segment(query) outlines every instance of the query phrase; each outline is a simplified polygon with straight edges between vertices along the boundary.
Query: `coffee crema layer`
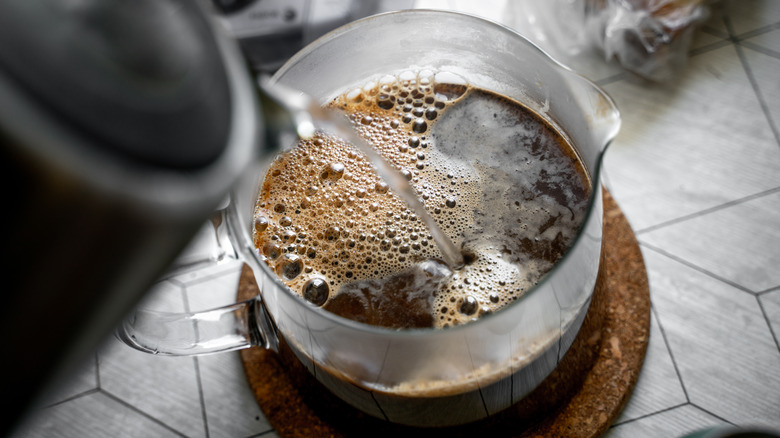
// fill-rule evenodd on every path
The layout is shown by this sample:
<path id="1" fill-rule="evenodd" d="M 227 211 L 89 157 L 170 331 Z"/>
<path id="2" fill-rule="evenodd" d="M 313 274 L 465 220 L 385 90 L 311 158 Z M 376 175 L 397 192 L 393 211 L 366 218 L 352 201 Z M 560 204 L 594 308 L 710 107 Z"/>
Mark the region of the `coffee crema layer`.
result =
<path id="1" fill-rule="evenodd" d="M 444 327 L 468 322 L 506 306 L 538 282 L 566 252 L 584 219 L 592 185 L 573 147 L 545 119 L 515 100 L 468 85 L 464 79 L 450 73 L 422 71 L 387 76 L 337 97 L 328 105 L 345 112 L 361 135 L 408 179 L 441 228 L 461 250 L 468 264 L 455 272 L 447 267 L 425 226 L 378 176 L 368 159 L 353 146 L 323 132 L 275 158 L 263 182 L 255 213 L 254 244 L 266 262 L 291 289 L 311 302 L 341 316 L 369 324 L 395 328 Z"/>

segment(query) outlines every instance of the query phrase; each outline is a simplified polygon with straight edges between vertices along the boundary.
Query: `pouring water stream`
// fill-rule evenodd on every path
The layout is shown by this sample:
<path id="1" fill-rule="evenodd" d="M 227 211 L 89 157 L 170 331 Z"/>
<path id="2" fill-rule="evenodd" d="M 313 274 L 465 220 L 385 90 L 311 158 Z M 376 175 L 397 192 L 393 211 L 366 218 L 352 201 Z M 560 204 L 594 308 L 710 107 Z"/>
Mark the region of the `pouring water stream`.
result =
<path id="1" fill-rule="evenodd" d="M 268 77 L 260 77 L 259 82 L 260 92 L 280 106 L 291 116 L 298 137 L 304 139 L 311 138 L 317 129 L 337 135 L 356 147 L 369 158 L 381 179 L 397 194 L 427 227 L 445 262 L 452 270 L 463 268 L 465 262 L 460 251 L 439 226 L 419 199 L 415 190 L 401 172 L 392 166 L 364 139 L 360 136 L 347 118 L 337 111 L 323 107 L 313 98 L 302 92 L 277 83 L 271 84 Z"/>

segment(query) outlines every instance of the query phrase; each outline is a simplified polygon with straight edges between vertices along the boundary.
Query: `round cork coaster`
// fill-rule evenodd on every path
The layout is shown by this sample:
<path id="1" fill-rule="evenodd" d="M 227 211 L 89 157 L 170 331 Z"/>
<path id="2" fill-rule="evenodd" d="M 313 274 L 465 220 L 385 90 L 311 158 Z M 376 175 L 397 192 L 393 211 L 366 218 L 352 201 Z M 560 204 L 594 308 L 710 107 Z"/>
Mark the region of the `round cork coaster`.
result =
<path id="1" fill-rule="evenodd" d="M 556 369 L 531 393 L 518 403 L 486 419 L 461 426 L 430 429 L 397 425 L 367 415 L 346 404 L 328 391 L 297 361 L 284 354 L 278 354 L 259 348 L 244 349 L 240 354 L 251 389 L 265 415 L 280 437 L 360 437 L 368 435 L 379 437 L 468 437 L 481 436 L 504 437 L 598 437 L 604 433 L 625 404 L 637 380 L 644 358 L 649 337 L 650 319 L 650 303 L 647 277 L 641 253 L 633 232 L 621 211 L 608 192 L 604 191 L 604 223 L 602 261 L 590 307 L 576 339 Z M 250 298 L 259 292 L 249 269 L 244 266 L 237 296 L 241 300 Z"/>

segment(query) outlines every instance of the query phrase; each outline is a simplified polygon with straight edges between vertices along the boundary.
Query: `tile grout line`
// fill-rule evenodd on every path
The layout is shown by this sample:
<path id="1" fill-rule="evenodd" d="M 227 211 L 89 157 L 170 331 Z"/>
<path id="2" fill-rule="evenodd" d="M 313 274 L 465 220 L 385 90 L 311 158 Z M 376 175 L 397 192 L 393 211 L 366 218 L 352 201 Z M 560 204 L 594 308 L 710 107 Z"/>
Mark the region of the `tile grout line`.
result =
<path id="1" fill-rule="evenodd" d="M 722 210 L 734 206 L 780 192 L 780 187 L 775 187 L 734 200 L 686 215 L 676 218 L 635 231 L 635 234 L 639 235 L 682 222 Z"/>
<path id="2" fill-rule="evenodd" d="M 158 280 L 158 283 L 169 282 L 177 286 L 182 287 L 197 285 L 208 282 L 215 279 L 233 274 L 240 271 L 243 264 L 239 265 L 236 261 L 236 267 L 227 266 L 231 263 L 235 263 L 233 261 L 229 261 L 222 264 L 208 265 L 207 269 L 214 268 L 216 272 L 207 274 L 202 277 L 197 277 L 191 280 L 183 279 L 181 278 L 191 272 L 185 272 L 169 277 Z M 219 267 L 220 270 L 216 270 L 215 266 Z"/>
<path id="3" fill-rule="evenodd" d="M 780 52 L 775 51 L 756 44 L 748 41 L 741 41 L 740 44 L 741 46 L 770 57 L 780 59 Z"/>
<path id="4" fill-rule="evenodd" d="M 690 403 L 690 398 L 684 381 L 673 352 L 668 340 L 668 338 L 662 323 L 659 317 L 658 312 L 654 305 L 651 304 L 651 311 L 655 317 L 657 323 L 663 339 L 664 343 L 673 365 L 674 369 L 679 381 L 685 397 L 687 403 Z"/>
<path id="5" fill-rule="evenodd" d="M 101 392 L 101 388 L 92 388 L 71 396 L 53 403 L 44 406 L 40 409 L 49 409 L 89 395 L 96 393 Z"/>
<path id="6" fill-rule="evenodd" d="M 189 280 L 178 280 L 184 286 L 192 286 L 202 284 L 218 278 L 233 275 L 240 272 L 243 266 L 243 261 L 241 263 L 234 261 L 223 262 L 223 265 L 217 264 L 211 267 L 212 269 L 217 270 L 216 267 L 220 267 L 218 271 L 213 273 L 208 274 L 202 277 Z M 228 264 L 235 264 L 236 266 L 232 267 Z"/>
<path id="7" fill-rule="evenodd" d="M 674 410 L 691 404 L 690 402 L 686 402 L 676 405 L 672 406 L 656 411 L 646 414 L 640 416 L 635 418 L 629 419 L 619 423 L 615 423 L 609 426 L 610 429 L 620 426 L 628 424 L 645 419 L 664 413 L 669 412 Z"/>
<path id="8" fill-rule="evenodd" d="M 733 35 L 732 29 L 728 25 L 727 28 L 731 35 L 727 38 L 732 38 L 739 42 L 743 40 L 755 37 L 775 30 L 780 29 L 780 22 L 776 22 L 750 31 L 744 32 L 738 35 Z"/>
<path id="9" fill-rule="evenodd" d="M 187 438 L 186 435 L 180 432 L 167 424 L 143 411 L 122 399 L 111 393 L 103 389 L 100 392 L 118 403 L 139 414 L 151 421 L 184 438 Z"/>
<path id="10" fill-rule="evenodd" d="M 737 289 L 750 294 L 756 298 L 757 302 L 777 348 L 780 353 L 780 340 L 775 332 L 762 303 L 760 296 L 776 290 L 780 290 L 780 287 L 771 288 L 762 292 L 756 293 L 740 285 L 730 281 L 684 260 L 665 251 L 659 248 L 641 241 L 640 245 L 656 252 L 700 272 Z M 659 318 L 656 312 L 656 317 L 656 318 L 666 342 L 666 336 Z M 677 372 L 677 366 L 671 351 L 667 343 L 667 347 L 672 358 L 675 369 Z M 686 393 L 687 400 L 687 392 L 683 385 L 683 389 Z M 653 307 L 654 314 L 655 311 Z"/>
<path id="11" fill-rule="evenodd" d="M 196 383 L 199 397 L 199 401 L 205 434 L 205 438 L 209 438 L 210 436 L 207 413 L 200 369 L 199 362 L 197 357 L 192 357 L 195 371 Z M 188 295 L 188 287 L 184 284 L 181 288 L 183 305 L 184 305 L 184 311 L 190 314 L 191 310 Z M 194 320 L 195 324 L 194 328 L 195 332 L 196 340 L 199 340 L 200 336 L 197 321 Z"/>
<path id="12" fill-rule="evenodd" d="M 700 31 L 709 35 L 726 40 L 730 40 L 733 42 L 738 42 L 741 40 L 750 38 L 770 32 L 775 30 L 780 29 L 780 22 L 769 24 L 759 28 L 744 32 L 738 35 L 734 35 L 732 29 L 727 25 L 727 32 L 725 33 L 719 29 L 704 25 L 700 29 Z M 723 18 L 725 23 L 726 16 L 724 14 Z"/>
<path id="13" fill-rule="evenodd" d="M 178 278 L 174 277 L 160 281 L 163 282 L 169 282 L 174 285 L 180 288 L 182 288 L 186 286 L 187 285 Z"/>
<path id="14" fill-rule="evenodd" d="M 729 39 L 729 35 L 727 33 L 723 33 L 721 30 L 705 25 L 701 27 L 701 32 L 708 34 L 715 37 L 725 39 L 723 40 L 727 40 Z"/>
<path id="15" fill-rule="evenodd" d="M 691 402 L 691 406 L 697 409 L 728 424 L 732 426 L 736 426 L 733 422 L 726 419 L 714 413 L 709 410 L 702 407 L 697 404 Z"/>
<path id="16" fill-rule="evenodd" d="M 756 300 L 771 334 L 779 353 L 780 353 L 780 342 L 777 335 L 774 330 L 771 322 L 762 302 L 761 297 L 757 295 Z"/>
<path id="17" fill-rule="evenodd" d="M 205 396 L 203 390 L 202 380 L 201 375 L 198 357 L 192 357 L 195 369 L 196 375 L 196 381 L 199 397 L 204 428 L 206 438 L 209 438 L 210 436 L 207 412 L 205 401 Z"/>
<path id="18" fill-rule="evenodd" d="M 757 296 L 761 296 L 765 294 L 771 293 L 776 291 L 780 291 L 780 286 L 775 286 L 777 287 L 771 287 L 765 290 L 761 291 L 757 293 Z"/>
<path id="19" fill-rule="evenodd" d="M 688 52 L 688 56 L 693 57 L 716 50 L 727 46 L 733 44 L 733 42 L 727 39 L 722 39 L 724 40 L 719 41 L 700 47 L 693 49 Z"/>
<path id="20" fill-rule="evenodd" d="M 739 39 L 733 36 L 733 30 L 731 24 L 731 22 L 728 17 L 724 17 L 724 23 L 729 33 L 732 37 L 735 43 L 734 46 L 738 57 L 740 61 L 757 98 L 760 106 L 775 138 L 776 144 L 780 148 L 780 132 L 778 132 L 778 128 L 771 117 L 771 113 L 769 109 L 758 84 L 743 51 L 743 48 L 740 43 Z"/>
<path id="21" fill-rule="evenodd" d="M 688 261 L 651 244 L 639 241 L 640 246 L 654 251 L 666 257 L 719 281 L 724 283 L 736 289 L 754 296 L 757 294 L 749 289 L 732 281 L 719 276 L 716 274 L 698 266 Z"/>

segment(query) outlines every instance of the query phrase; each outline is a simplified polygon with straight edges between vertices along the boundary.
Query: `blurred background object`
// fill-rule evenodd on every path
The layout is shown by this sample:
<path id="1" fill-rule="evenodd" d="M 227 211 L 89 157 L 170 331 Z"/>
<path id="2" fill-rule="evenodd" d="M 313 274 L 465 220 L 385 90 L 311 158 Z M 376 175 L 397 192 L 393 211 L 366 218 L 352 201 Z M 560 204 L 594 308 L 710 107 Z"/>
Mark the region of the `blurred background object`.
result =
<path id="1" fill-rule="evenodd" d="M 647 80 L 658 82 L 672 81 L 685 67 L 695 30 L 709 17 L 712 0 L 550 0 L 544 1 L 510 2 L 510 13 L 514 27 L 525 33 L 554 56 L 563 60 L 579 55 L 583 52 L 598 50 L 606 61 L 614 60 L 625 69 Z"/>
<path id="2" fill-rule="evenodd" d="M 412 8 L 414 0 L 213 0 L 232 35 L 240 42 L 245 54 L 255 70 L 266 72 L 272 72 L 279 68 L 285 61 L 306 45 L 327 32 L 357 19 L 383 12 Z"/>

